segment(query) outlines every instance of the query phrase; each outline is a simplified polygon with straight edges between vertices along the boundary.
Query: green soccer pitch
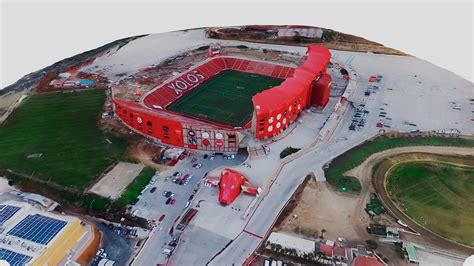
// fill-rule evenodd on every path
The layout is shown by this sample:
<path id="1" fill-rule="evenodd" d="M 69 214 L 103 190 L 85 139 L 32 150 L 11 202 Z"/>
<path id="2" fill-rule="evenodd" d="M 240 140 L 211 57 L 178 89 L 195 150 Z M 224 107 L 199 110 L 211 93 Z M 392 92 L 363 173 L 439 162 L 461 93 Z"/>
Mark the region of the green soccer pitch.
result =
<path id="1" fill-rule="evenodd" d="M 232 70 L 226 70 L 221 72 L 196 88 L 192 90 L 178 100 L 171 104 L 167 109 L 173 111 L 196 117 L 203 118 L 210 121 L 222 123 L 236 127 L 243 126 L 251 119 L 253 111 L 252 97 L 258 93 L 269 88 L 279 85 L 283 80 L 271 77 L 255 74 L 240 72 Z"/>
<path id="2" fill-rule="evenodd" d="M 472 246 L 474 245 L 474 211 L 474 195 L 472 192 L 474 189 L 474 166 L 444 164 L 439 162 L 410 162 L 397 165 L 388 173 L 388 181 L 387 188 L 391 196 L 394 197 L 400 208 L 409 216 L 420 224 L 441 235 L 449 239 Z"/>
<path id="3" fill-rule="evenodd" d="M 103 90 L 93 90 L 74 93 L 50 93 L 29 96 L 8 119 L 7 123 L 0 127 L 0 169 L 10 169 L 17 173 L 25 175 L 31 178 L 46 181 L 64 187 L 82 190 L 88 186 L 109 166 L 121 157 L 126 148 L 126 141 L 110 135 L 105 135 L 99 128 L 97 123 L 105 101 L 105 94 Z"/>

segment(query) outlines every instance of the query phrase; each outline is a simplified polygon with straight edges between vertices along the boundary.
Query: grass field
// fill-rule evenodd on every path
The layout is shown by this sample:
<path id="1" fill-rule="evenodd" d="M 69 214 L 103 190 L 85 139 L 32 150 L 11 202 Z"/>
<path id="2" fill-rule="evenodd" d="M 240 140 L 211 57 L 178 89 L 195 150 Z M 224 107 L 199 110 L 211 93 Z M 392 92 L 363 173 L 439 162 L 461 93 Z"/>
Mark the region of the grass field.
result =
<path id="1" fill-rule="evenodd" d="M 4 126 L 0 128 L 0 169 L 11 169 L 16 172 L 66 187 L 82 190 L 94 181 L 99 174 L 113 162 L 121 157 L 126 147 L 126 141 L 112 136 L 107 136 L 98 128 L 97 124 L 105 99 L 105 93 L 101 90 L 65 94 L 61 93 L 33 95 L 26 99 L 24 103 L 13 113 Z M 33 154 L 42 154 L 42 157 L 32 158 L 27 157 Z M 107 137 L 112 143 L 111 145 L 106 142 Z"/>
<path id="2" fill-rule="evenodd" d="M 254 74 L 245 73 L 232 70 L 225 70 L 215 76 L 203 84 L 202 84 L 168 107 L 168 110 L 174 111 L 201 118 L 234 126 L 243 126 L 252 118 L 253 107 L 251 98 L 256 94 L 271 87 L 281 84 L 282 80 L 270 77 Z"/>
<path id="3" fill-rule="evenodd" d="M 382 136 L 374 140 L 365 142 L 361 145 L 357 146 L 335 158 L 325 170 L 325 176 L 328 182 L 342 191 L 361 191 L 361 186 L 359 181 L 357 178 L 349 176 L 344 176 L 344 173 L 357 166 L 360 164 L 373 154 L 385 150 L 399 147 L 412 146 L 447 146 L 470 147 L 474 147 L 474 140 L 470 140 L 459 138 L 431 137 L 411 137 L 389 138 Z"/>
<path id="4" fill-rule="evenodd" d="M 474 168 L 470 167 L 459 167 L 441 163 L 409 162 L 411 163 L 403 163 L 393 168 L 388 174 L 388 179 L 387 188 L 389 192 L 406 214 L 424 226 L 439 234 L 455 241 L 474 246 Z"/>

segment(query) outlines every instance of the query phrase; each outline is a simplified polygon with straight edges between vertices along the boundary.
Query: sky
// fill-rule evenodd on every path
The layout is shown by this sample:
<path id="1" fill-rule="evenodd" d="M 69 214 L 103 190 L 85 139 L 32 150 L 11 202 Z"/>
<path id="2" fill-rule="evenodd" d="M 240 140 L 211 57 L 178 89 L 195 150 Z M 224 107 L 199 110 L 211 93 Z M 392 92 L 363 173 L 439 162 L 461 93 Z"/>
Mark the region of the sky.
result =
<path id="1" fill-rule="evenodd" d="M 118 39 L 136 35 L 207 26 L 217 26 L 251 24 L 304 24 L 328 28 L 366 38 L 426 60 L 451 71 L 473 82 L 473 1 L 455 2 L 433 2 L 427 1 L 413 2 L 403 1 L 399 2 L 381 1 L 372 2 L 342 1 L 321 2 L 317 1 L 290 2 L 274 1 L 251 2 L 213 1 L 209 2 L 191 1 L 180 1 L 166 2 L 156 1 L 132 2 L 122 1 L 118 2 L 105 0 L 97 2 L 58 1 L 54 2 L 32 1 L 1 1 L 1 19 L 0 46 L 1 54 L 0 77 L 0 88 L 7 86 L 29 73 L 40 69 L 60 60 Z"/>

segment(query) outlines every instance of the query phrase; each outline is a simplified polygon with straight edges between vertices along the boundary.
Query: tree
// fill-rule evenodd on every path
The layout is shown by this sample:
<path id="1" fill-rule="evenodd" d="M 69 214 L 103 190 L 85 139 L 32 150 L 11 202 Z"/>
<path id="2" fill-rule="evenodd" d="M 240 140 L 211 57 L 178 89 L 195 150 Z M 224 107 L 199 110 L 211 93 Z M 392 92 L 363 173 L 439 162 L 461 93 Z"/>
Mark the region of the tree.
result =
<path id="1" fill-rule="evenodd" d="M 366 245 L 366 246 L 368 249 L 373 250 L 377 249 L 378 245 L 377 242 L 371 239 L 369 239 L 365 241 Z"/>
<path id="2" fill-rule="evenodd" d="M 326 231 L 326 229 L 322 229 L 321 232 L 320 238 L 324 239 L 324 234 Z"/>
<path id="3" fill-rule="evenodd" d="M 270 244 L 270 248 L 272 251 L 276 251 L 276 244 L 272 243 Z"/>

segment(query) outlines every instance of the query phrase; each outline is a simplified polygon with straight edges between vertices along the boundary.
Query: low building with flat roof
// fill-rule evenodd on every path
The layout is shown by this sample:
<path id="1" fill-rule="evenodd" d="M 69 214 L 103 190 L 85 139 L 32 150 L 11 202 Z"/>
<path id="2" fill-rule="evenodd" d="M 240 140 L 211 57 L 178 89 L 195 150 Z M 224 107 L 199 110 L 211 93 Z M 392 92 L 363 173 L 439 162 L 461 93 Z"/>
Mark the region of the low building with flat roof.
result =
<path id="1" fill-rule="evenodd" d="M 0 204 L 0 259 L 5 261 L 12 265 L 63 265 L 67 263 L 76 262 L 86 263 L 85 259 L 82 257 L 83 253 L 95 253 L 92 249 L 96 248 L 94 244 L 100 237 L 92 225 L 85 223 L 77 218 L 72 216 L 58 214 L 41 210 L 25 202 L 9 200 Z"/>
<path id="2" fill-rule="evenodd" d="M 269 242 L 274 244 L 278 244 L 285 248 L 292 248 L 296 249 L 299 254 L 310 253 L 314 252 L 315 250 L 315 242 L 313 241 L 298 237 L 282 233 L 276 232 L 272 232 L 269 237 L 268 240 Z"/>

